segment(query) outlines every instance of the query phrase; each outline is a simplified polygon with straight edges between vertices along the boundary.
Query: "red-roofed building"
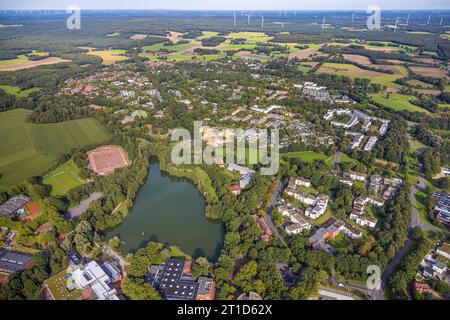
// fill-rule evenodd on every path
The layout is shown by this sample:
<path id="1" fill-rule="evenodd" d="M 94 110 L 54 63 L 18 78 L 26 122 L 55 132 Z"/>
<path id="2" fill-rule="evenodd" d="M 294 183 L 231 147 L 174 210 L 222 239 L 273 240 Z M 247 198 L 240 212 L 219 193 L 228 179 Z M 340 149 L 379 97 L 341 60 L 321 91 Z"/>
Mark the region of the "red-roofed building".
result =
<path id="1" fill-rule="evenodd" d="M 229 191 L 235 195 L 239 195 L 241 191 L 240 185 L 234 185 L 227 187 L 228 191 Z"/>
<path id="2" fill-rule="evenodd" d="M 415 282 L 415 286 L 414 284 L 415 290 L 417 292 L 423 293 L 427 293 L 431 290 L 428 284 L 427 283 Z"/>

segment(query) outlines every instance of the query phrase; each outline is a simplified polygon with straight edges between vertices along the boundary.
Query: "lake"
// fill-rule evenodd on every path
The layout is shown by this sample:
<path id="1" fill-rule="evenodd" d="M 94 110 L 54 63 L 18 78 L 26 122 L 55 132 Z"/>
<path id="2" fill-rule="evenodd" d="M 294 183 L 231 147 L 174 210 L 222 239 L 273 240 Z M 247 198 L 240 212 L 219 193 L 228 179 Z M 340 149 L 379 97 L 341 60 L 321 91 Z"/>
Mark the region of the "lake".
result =
<path id="1" fill-rule="evenodd" d="M 223 243 L 223 225 L 219 222 L 210 220 L 205 217 L 205 209 L 206 205 L 203 197 L 194 184 L 187 179 L 177 178 L 160 171 L 159 163 L 152 163 L 146 181 L 138 193 L 133 206 L 122 224 L 118 227 L 108 232 L 106 236 L 108 240 L 117 234 L 122 242 L 121 251 L 125 253 L 132 252 L 139 248 L 144 246 L 150 241 L 164 242 L 170 245 L 177 245 L 186 253 L 194 257 L 205 256 L 211 261 L 217 258 Z"/>

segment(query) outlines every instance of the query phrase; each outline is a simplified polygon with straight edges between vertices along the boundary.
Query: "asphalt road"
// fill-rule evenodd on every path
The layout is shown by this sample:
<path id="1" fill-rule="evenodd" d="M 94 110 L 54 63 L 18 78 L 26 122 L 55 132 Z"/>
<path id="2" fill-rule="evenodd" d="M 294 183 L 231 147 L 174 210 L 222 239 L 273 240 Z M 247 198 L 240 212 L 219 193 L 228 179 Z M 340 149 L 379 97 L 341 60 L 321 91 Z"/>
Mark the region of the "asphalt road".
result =
<path id="1" fill-rule="evenodd" d="M 281 180 L 278 184 L 275 192 L 268 207 L 267 207 L 266 211 L 264 215 L 264 219 L 271 230 L 278 238 L 282 238 L 277 228 L 274 224 L 269 214 L 271 213 L 282 194 L 284 190 L 285 186 Z"/>

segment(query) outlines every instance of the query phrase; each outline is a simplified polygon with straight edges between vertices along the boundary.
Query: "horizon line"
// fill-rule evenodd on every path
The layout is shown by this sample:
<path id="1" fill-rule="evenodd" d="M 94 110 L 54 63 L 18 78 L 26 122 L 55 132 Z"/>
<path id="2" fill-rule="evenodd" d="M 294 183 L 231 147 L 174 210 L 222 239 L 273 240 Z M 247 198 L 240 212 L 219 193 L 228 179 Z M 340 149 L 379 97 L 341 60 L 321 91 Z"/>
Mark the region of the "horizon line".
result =
<path id="1" fill-rule="evenodd" d="M 210 12 L 225 11 L 229 12 L 238 11 L 244 11 L 267 12 L 276 12 L 280 11 L 289 12 L 321 11 L 332 11 L 336 12 L 353 11 L 365 11 L 368 9 L 358 9 L 354 8 L 342 9 L 322 9 L 318 8 L 314 9 L 253 9 L 246 8 L 246 9 L 241 8 L 233 9 L 189 9 L 157 8 L 113 8 L 95 8 L 83 9 L 81 10 L 88 11 L 127 11 L 131 10 L 142 11 L 169 11 L 192 12 Z M 432 11 L 437 10 L 446 11 L 450 11 L 450 7 L 448 8 L 400 8 L 380 9 L 383 11 Z M 32 11 L 47 10 L 64 11 L 68 8 L 55 8 L 23 9 L 12 9 L 0 9 L 0 11 Z"/>

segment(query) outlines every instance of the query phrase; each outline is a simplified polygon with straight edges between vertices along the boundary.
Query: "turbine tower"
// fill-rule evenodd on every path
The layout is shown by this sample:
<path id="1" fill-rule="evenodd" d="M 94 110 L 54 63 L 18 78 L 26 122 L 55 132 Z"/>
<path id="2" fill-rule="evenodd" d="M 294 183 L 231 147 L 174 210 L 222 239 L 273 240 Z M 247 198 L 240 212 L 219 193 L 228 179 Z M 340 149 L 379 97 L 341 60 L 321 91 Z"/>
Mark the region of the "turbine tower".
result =
<path id="1" fill-rule="evenodd" d="M 265 28 L 264 27 L 264 16 L 261 16 L 261 29 Z"/>
<path id="2" fill-rule="evenodd" d="M 398 21 L 399 23 L 399 19 L 398 16 L 395 22 L 394 29 L 394 34 L 396 32 Z"/>
<path id="3" fill-rule="evenodd" d="M 443 22 L 443 17 L 441 17 L 440 24 L 441 27 Z"/>
<path id="4" fill-rule="evenodd" d="M 355 14 L 353 12 L 352 17 L 352 21 L 351 21 L 353 24 L 354 20 Z"/>
<path id="5" fill-rule="evenodd" d="M 431 16 L 428 17 L 427 25 L 429 25 Z"/>
<path id="6" fill-rule="evenodd" d="M 234 27 L 236 27 L 236 12 L 234 12 Z"/>
<path id="7" fill-rule="evenodd" d="M 325 27 L 325 19 L 323 16 L 322 25 L 322 31 Z"/>
<path id="8" fill-rule="evenodd" d="M 408 13 L 407 20 L 406 21 L 406 25 L 408 25 L 410 16 L 410 13 Z"/>

